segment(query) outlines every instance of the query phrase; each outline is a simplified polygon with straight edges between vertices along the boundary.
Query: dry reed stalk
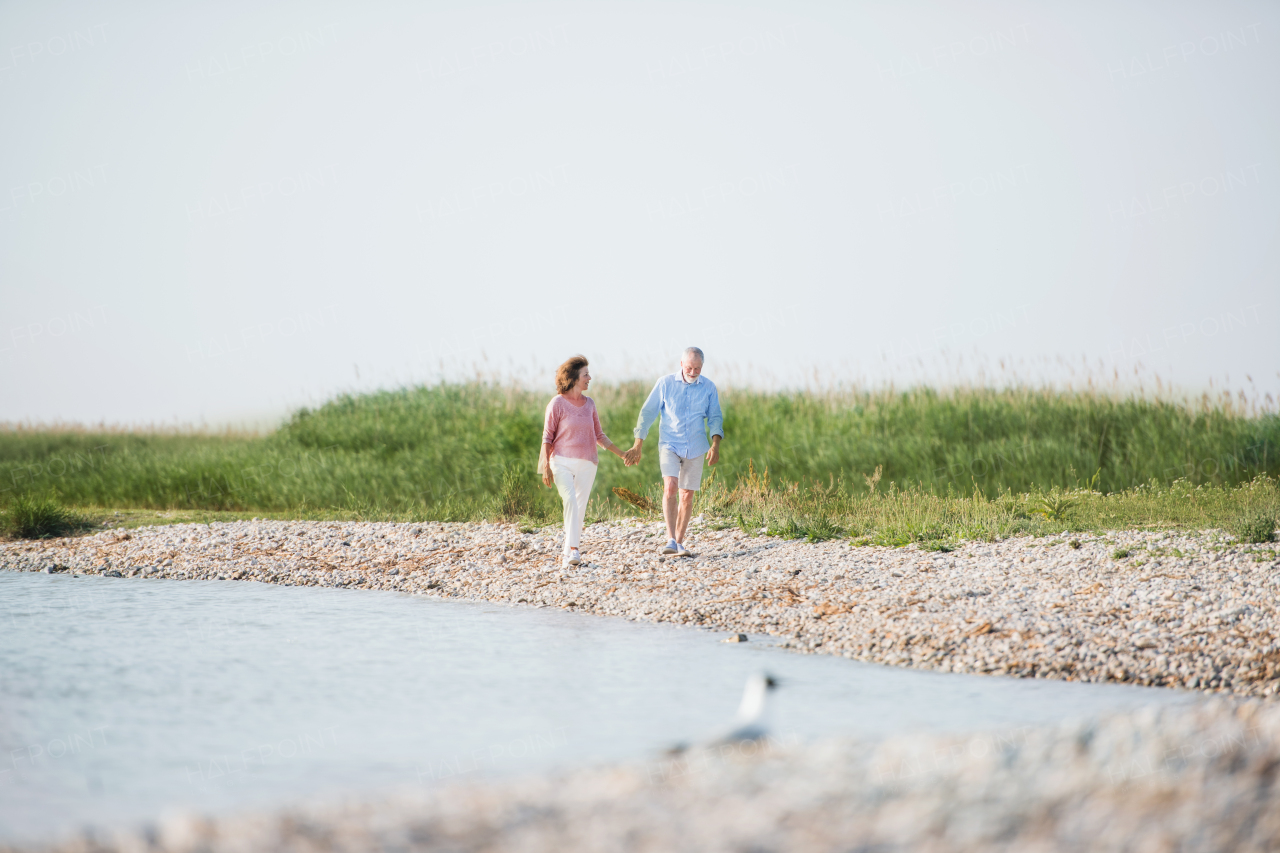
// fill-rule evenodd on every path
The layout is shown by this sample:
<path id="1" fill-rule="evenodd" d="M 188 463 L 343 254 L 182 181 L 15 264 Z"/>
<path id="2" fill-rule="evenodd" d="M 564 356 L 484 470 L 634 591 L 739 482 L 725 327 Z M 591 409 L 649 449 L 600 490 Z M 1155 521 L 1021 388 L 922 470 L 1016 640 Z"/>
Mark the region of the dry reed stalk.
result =
<path id="1" fill-rule="evenodd" d="M 657 506 L 649 499 L 623 487 L 616 487 L 611 490 L 616 496 L 643 511 L 649 513 L 657 513 Z"/>

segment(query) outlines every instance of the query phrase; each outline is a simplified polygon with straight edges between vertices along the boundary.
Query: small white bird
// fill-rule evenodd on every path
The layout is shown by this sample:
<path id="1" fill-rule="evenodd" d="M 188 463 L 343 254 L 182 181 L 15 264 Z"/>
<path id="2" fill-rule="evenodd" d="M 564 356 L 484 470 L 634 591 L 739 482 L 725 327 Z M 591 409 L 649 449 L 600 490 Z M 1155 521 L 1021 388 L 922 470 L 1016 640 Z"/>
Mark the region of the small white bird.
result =
<path id="1" fill-rule="evenodd" d="M 696 745 L 701 748 L 708 748 L 747 741 L 755 741 L 765 739 L 769 733 L 764 721 L 768 691 L 776 687 L 778 682 L 766 672 L 757 672 L 748 677 L 741 702 L 734 718 L 724 733 Z M 679 744 L 667 751 L 671 753 L 680 753 L 688 749 L 688 744 Z"/>
<path id="2" fill-rule="evenodd" d="M 740 705 L 728 732 L 713 741 L 713 744 L 758 740 L 767 736 L 768 732 L 763 720 L 768 692 L 777 686 L 777 681 L 765 672 L 755 672 L 748 678 Z"/>

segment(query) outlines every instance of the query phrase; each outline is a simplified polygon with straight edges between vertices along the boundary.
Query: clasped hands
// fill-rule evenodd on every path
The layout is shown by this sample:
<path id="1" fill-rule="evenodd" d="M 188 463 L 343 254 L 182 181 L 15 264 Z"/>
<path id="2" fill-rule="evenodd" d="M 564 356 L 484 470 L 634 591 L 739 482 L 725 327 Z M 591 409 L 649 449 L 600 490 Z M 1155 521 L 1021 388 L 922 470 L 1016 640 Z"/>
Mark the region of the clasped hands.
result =
<path id="1" fill-rule="evenodd" d="M 628 467 L 639 463 L 642 456 L 642 440 L 637 439 L 633 446 L 622 454 L 624 465 Z M 716 465 L 719 458 L 719 442 L 714 442 L 706 455 L 707 464 Z"/>
<path id="2" fill-rule="evenodd" d="M 637 439 L 631 448 L 619 454 L 626 468 L 640 463 L 642 456 L 642 440 Z M 544 453 L 539 461 L 538 472 L 543 483 L 549 487 L 554 485 L 554 476 L 548 456 Z M 709 464 L 714 465 L 719 461 L 719 449 L 718 442 L 714 442 L 706 455 L 706 459 Z M 610 445 L 611 450 L 617 452 L 616 446 Z"/>
<path id="3" fill-rule="evenodd" d="M 641 449 L 642 441 L 637 439 L 633 446 L 622 454 L 622 458 L 625 466 L 629 467 L 638 464 L 641 459 L 642 453 Z"/>

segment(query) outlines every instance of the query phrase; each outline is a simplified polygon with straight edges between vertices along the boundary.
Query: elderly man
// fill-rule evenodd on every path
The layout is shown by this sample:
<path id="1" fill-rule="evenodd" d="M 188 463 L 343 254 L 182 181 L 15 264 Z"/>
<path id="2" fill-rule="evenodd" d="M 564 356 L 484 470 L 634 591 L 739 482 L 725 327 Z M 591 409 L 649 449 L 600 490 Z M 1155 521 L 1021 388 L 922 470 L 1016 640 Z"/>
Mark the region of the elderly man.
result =
<path id="1" fill-rule="evenodd" d="M 664 479 L 664 496 L 663 509 L 669 540 L 661 552 L 668 555 L 692 556 L 683 543 L 692 512 L 693 496 L 700 485 L 704 454 L 707 462 L 713 465 L 719 460 L 719 445 L 723 436 L 723 419 L 717 391 L 713 383 L 701 375 L 704 359 L 703 351 L 696 347 L 688 347 L 682 355 L 680 371 L 659 379 L 641 410 L 634 432 L 635 444 L 623 457 L 629 465 L 640 461 L 644 441 L 654 420 L 660 416 L 659 453 L 660 469 Z"/>

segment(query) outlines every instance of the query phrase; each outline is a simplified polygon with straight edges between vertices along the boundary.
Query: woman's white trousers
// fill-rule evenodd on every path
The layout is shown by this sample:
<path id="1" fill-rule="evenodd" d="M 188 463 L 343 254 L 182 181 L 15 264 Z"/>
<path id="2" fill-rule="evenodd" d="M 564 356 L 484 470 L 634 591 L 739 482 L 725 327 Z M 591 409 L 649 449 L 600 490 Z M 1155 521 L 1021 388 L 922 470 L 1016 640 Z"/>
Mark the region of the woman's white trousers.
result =
<path id="1" fill-rule="evenodd" d="M 565 538 L 564 553 L 568 554 L 570 549 L 579 547 L 587 506 L 598 465 L 588 460 L 568 457 L 553 456 L 551 462 L 554 480 L 563 502 Z"/>

